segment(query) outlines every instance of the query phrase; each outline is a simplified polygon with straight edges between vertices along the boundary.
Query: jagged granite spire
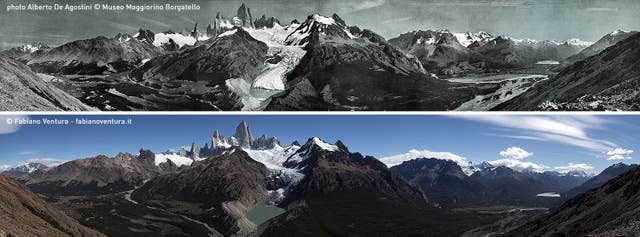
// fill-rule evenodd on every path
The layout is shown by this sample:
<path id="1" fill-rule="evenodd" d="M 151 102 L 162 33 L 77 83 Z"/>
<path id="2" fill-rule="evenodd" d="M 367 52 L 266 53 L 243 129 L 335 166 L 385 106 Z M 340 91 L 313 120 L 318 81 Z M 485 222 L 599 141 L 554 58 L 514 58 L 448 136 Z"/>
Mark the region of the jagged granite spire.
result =
<path id="1" fill-rule="evenodd" d="M 211 149 L 216 149 L 218 148 L 218 144 L 221 143 L 224 138 L 223 137 L 219 132 L 218 130 L 215 130 L 211 139 Z"/>
<path id="2" fill-rule="evenodd" d="M 253 21 L 251 14 L 250 9 L 246 7 L 244 3 L 240 6 L 240 7 L 237 12 L 237 15 L 238 19 L 242 22 L 240 22 L 243 27 L 247 27 L 254 28 Z"/>
<path id="3" fill-rule="evenodd" d="M 244 148 L 251 148 L 251 146 L 253 142 L 253 138 L 248 124 L 244 120 L 237 126 L 236 131 L 234 137 L 235 137 L 238 143 L 238 145 Z"/>
<path id="4" fill-rule="evenodd" d="M 195 140 L 192 144 L 190 152 L 191 152 L 191 158 L 195 160 L 198 158 L 199 158 L 200 151 L 200 147 L 197 146 L 195 142 Z"/>

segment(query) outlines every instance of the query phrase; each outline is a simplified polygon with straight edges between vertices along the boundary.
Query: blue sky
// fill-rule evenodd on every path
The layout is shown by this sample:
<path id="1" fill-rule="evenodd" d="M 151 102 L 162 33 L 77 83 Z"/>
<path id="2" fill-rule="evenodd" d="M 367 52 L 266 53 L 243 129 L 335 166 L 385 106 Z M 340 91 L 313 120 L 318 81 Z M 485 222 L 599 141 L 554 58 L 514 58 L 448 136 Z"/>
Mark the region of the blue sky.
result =
<path id="1" fill-rule="evenodd" d="M 224 136 L 232 136 L 239 121 L 247 120 L 255 137 L 264 133 L 270 136 L 277 136 L 285 146 L 295 140 L 304 143 L 309 137 L 316 136 L 332 143 L 340 139 L 353 151 L 381 158 L 406 153 L 413 149 L 437 156 L 453 156 L 477 163 L 484 161 L 493 161 L 506 164 L 535 164 L 547 170 L 560 170 L 567 166 L 593 173 L 597 173 L 608 166 L 617 162 L 635 163 L 634 152 L 637 142 L 635 134 L 640 134 L 640 116 L 610 115 L 556 115 L 552 116 L 524 115 L 493 115 L 481 114 L 459 115 L 448 116 L 438 115 L 138 115 L 134 116 L 114 115 L 60 115 L 30 116 L 29 119 L 55 118 L 72 120 L 76 118 L 105 119 L 133 119 L 133 125 L 29 125 L 16 126 L 7 124 L 8 119 L 22 118 L 15 115 L 0 115 L 0 148 L 3 152 L 0 158 L 0 166 L 13 166 L 28 160 L 42 160 L 53 163 L 63 160 L 91 157 L 101 154 L 113 156 L 119 152 L 137 153 L 140 148 L 150 149 L 157 153 L 187 145 L 194 141 L 201 145 L 209 141 L 214 130 L 218 128 Z"/>

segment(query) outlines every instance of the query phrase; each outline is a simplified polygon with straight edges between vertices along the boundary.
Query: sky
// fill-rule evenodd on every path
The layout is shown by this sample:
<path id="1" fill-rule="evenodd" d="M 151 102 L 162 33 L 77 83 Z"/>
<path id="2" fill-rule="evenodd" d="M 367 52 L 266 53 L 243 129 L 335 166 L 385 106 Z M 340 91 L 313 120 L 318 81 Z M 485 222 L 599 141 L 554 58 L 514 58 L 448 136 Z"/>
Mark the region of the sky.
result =
<path id="1" fill-rule="evenodd" d="M 330 143 L 341 140 L 351 151 L 386 159 L 384 163 L 391 164 L 402 154 L 411 153 L 476 163 L 487 161 L 514 167 L 535 167 L 550 171 L 562 171 L 577 169 L 596 174 L 614 163 L 637 163 L 634 157 L 638 142 L 635 136 L 640 133 L 640 116 L 620 115 L 554 115 L 454 114 L 449 115 L 126 115 L 48 115 L 38 116 L 0 115 L 0 167 L 11 167 L 27 161 L 41 161 L 47 164 L 57 164 L 68 160 L 106 155 L 112 157 L 121 152 L 137 153 L 140 148 L 150 149 L 157 153 L 170 149 L 176 150 L 195 142 L 203 146 L 217 129 L 225 136 L 232 136 L 236 127 L 243 119 L 248 122 L 255 137 L 265 134 L 278 137 L 284 146 L 295 140 L 304 143 L 308 138 L 316 136 Z M 39 120 L 46 119 L 64 119 L 73 121 L 77 118 L 98 119 L 132 119 L 132 125 L 15 125 L 15 121 L 21 119 Z"/>
<path id="2" fill-rule="evenodd" d="M 640 30 L 640 1 L 632 0 L 434 0 L 222 0 L 59 0 L 2 0 L 0 7 L 0 48 L 8 48 L 32 42 L 39 41 L 55 46 L 74 40 L 92 38 L 100 35 L 113 36 L 119 33 L 134 33 L 140 28 L 150 29 L 155 32 L 163 32 L 169 29 L 180 31 L 186 28 L 192 29 L 196 21 L 203 28 L 212 21 L 218 11 L 224 16 L 234 16 L 239 5 L 243 2 L 251 9 L 254 16 L 258 17 L 264 14 L 276 17 L 286 24 L 294 19 L 304 20 L 308 15 L 316 13 L 329 16 L 335 12 L 346 20 L 347 24 L 371 29 L 387 38 L 395 37 L 402 33 L 420 29 L 448 29 L 456 32 L 479 31 L 486 31 L 518 38 L 528 38 L 540 40 L 563 40 L 574 38 L 590 41 L 596 41 L 604 35 L 617 29 L 628 30 Z M 149 3 L 196 4 L 202 6 L 199 11 L 168 12 L 162 11 L 135 12 L 131 11 L 118 12 L 98 11 L 86 12 L 44 11 L 6 11 L 7 6 L 18 4 L 31 4 L 74 3 L 145 4 Z"/>

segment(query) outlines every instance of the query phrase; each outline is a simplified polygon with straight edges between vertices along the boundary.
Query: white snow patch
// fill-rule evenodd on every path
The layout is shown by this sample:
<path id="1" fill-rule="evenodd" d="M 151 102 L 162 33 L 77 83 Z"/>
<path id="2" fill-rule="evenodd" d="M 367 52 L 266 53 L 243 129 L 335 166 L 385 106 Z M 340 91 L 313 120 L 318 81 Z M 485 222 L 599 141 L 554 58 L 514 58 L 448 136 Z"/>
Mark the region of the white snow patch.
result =
<path id="1" fill-rule="evenodd" d="M 557 110 L 559 109 L 559 105 L 551 101 L 547 100 L 548 101 L 545 101 L 540 105 L 537 107 L 544 110 Z"/>
<path id="2" fill-rule="evenodd" d="M 160 165 L 162 163 L 167 162 L 167 160 L 170 160 L 178 166 L 189 166 L 192 164 L 193 160 L 189 158 L 177 155 L 178 154 L 156 154 L 155 157 L 155 163 L 156 165 Z"/>
<path id="3" fill-rule="evenodd" d="M 419 150 L 413 149 L 406 153 L 399 154 L 381 158 L 379 160 L 384 163 L 389 167 L 400 165 L 402 162 L 420 158 L 433 158 L 443 160 L 447 160 L 455 162 L 460 166 L 467 175 L 471 175 L 474 171 L 471 162 L 467 161 L 467 159 L 454 153 L 448 152 L 439 152 L 427 150 Z"/>
<path id="4" fill-rule="evenodd" d="M 621 30 L 618 30 L 611 32 L 610 35 L 615 36 L 615 35 L 629 33 L 626 31 Z"/>
<path id="5" fill-rule="evenodd" d="M 312 140 L 314 143 L 324 150 L 331 151 L 337 151 L 339 148 L 335 145 L 327 143 L 323 141 L 319 138 L 317 137 L 313 137 Z"/>
<path id="6" fill-rule="evenodd" d="M 544 61 L 540 61 L 536 62 L 536 64 L 541 65 L 559 65 L 560 63 L 559 61 L 553 60 L 542 60 Z"/>
<path id="7" fill-rule="evenodd" d="M 313 17 L 315 21 L 326 25 L 330 25 L 335 24 L 335 20 L 333 18 L 329 17 L 322 16 L 317 14 L 316 13 Z"/>
<path id="8" fill-rule="evenodd" d="M 22 51 L 25 52 L 33 53 L 41 49 L 42 48 L 38 45 L 34 45 L 29 44 L 22 46 Z"/>
<path id="9" fill-rule="evenodd" d="M 459 43 L 465 47 L 467 47 L 472 44 L 472 43 L 477 42 L 485 43 L 491 40 L 493 37 L 492 35 L 486 32 L 482 31 L 474 33 L 473 32 L 459 33 L 453 33 L 454 37 L 455 36 Z"/>
<path id="10" fill-rule="evenodd" d="M 590 42 L 581 40 L 579 39 L 574 38 L 567 40 L 566 43 L 572 45 L 580 46 L 584 47 L 588 47 L 594 44 L 594 42 Z"/>
<path id="11" fill-rule="evenodd" d="M 267 69 L 257 77 L 252 85 L 252 87 L 258 88 L 262 88 L 272 90 L 285 90 L 284 77 L 285 73 L 288 72 L 288 68 L 276 65 L 268 65 Z"/>
<path id="12" fill-rule="evenodd" d="M 237 31 L 237 29 L 233 29 L 235 30 L 226 31 L 218 35 L 218 37 L 223 37 L 232 35 L 236 33 Z"/>
<path id="13" fill-rule="evenodd" d="M 171 38 L 179 47 L 181 47 L 185 45 L 193 45 L 199 40 L 205 40 L 209 38 L 205 37 L 202 37 L 198 39 L 195 38 L 190 36 L 186 36 L 178 33 L 173 33 L 169 34 L 165 33 L 157 33 L 156 35 L 155 33 L 153 45 L 157 47 L 161 47 L 162 45 L 163 44 L 168 43 Z"/>
<path id="14" fill-rule="evenodd" d="M 55 76 L 50 75 L 41 73 L 37 73 L 37 74 L 43 81 L 47 82 L 51 82 L 57 79 Z"/>
<path id="15" fill-rule="evenodd" d="M 300 170 L 283 167 L 283 163 L 287 160 L 288 157 L 297 152 L 300 147 L 298 146 L 292 146 L 284 148 L 276 145 L 273 149 L 261 150 L 243 149 L 251 158 L 265 165 L 273 175 L 277 176 L 284 181 L 286 185 L 284 189 L 275 190 L 277 194 L 276 202 L 284 199 L 285 196 L 289 189 L 295 185 L 304 178 L 304 174 L 301 173 Z"/>
<path id="16" fill-rule="evenodd" d="M 546 193 L 542 193 L 535 195 L 538 197 L 549 197 L 556 198 L 561 197 L 561 195 L 557 193 L 553 192 L 544 192 Z"/>
<path id="17" fill-rule="evenodd" d="M 436 43 L 435 38 L 435 37 L 426 38 L 426 39 L 423 37 L 421 37 L 416 40 L 416 44 L 420 44 L 433 45 Z"/>

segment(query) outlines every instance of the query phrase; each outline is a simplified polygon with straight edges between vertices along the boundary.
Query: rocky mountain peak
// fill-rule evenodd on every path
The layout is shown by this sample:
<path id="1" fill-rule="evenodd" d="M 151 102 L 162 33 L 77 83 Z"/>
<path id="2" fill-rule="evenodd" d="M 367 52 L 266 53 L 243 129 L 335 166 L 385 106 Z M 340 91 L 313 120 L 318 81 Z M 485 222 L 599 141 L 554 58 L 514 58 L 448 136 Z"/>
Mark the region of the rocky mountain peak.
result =
<path id="1" fill-rule="evenodd" d="M 135 36 L 135 38 L 139 41 L 143 41 L 151 44 L 154 42 L 155 38 L 155 34 L 151 31 L 149 30 L 139 29 L 138 33 Z"/>
<path id="2" fill-rule="evenodd" d="M 236 131 L 234 136 L 240 147 L 247 148 L 251 148 L 253 141 L 253 137 L 251 133 L 249 125 L 244 120 L 236 127 Z"/>
<path id="3" fill-rule="evenodd" d="M 578 170 L 573 170 L 568 172 L 567 172 L 566 176 L 581 177 L 589 177 L 590 175 L 585 172 L 586 171 Z"/>
<path id="4" fill-rule="evenodd" d="M 254 28 L 253 21 L 251 14 L 250 9 L 246 7 L 244 3 L 238 8 L 236 17 L 240 20 L 240 26 Z"/>
<path id="5" fill-rule="evenodd" d="M 117 161 L 129 161 L 135 158 L 132 154 L 124 152 L 120 152 L 113 158 Z"/>
<path id="6" fill-rule="evenodd" d="M 331 18 L 333 18 L 337 24 L 344 26 L 346 26 L 346 24 L 344 20 L 335 13 L 334 13 Z"/>
<path id="7" fill-rule="evenodd" d="M 194 161 L 195 160 L 199 158 L 200 151 L 200 148 L 193 140 L 190 151 L 191 157 Z"/>
<path id="8" fill-rule="evenodd" d="M 0 173 L 11 177 L 17 177 L 21 176 L 25 174 L 31 173 L 48 168 L 48 166 L 41 163 L 27 163 L 14 167 Z"/>
<path id="9" fill-rule="evenodd" d="M 295 45 L 304 46 L 310 43 L 315 44 L 321 37 L 331 39 L 331 38 L 352 39 L 356 37 L 350 33 L 344 20 L 334 14 L 334 16 L 330 17 L 323 16 L 318 14 L 309 15 L 305 21 L 297 27 L 298 28 L 287 37 L 284 42 L 288 45 Z"/>
<path id="10" fill-rule="evenodd" d="M 255 28 L 271 28 L 275 26 L 276 24 L 280 25 L 280 21 L 274 17 L 266 17 L 266 15 L 262 15 L 260 19 L 255 20 L 254 25 Z"/>
<path id="11" fill-rule="evenodd" d="M 155 161 L 155 154 L 150 150 L 146 150 L 142 148 L 141 148 L 137 157 L 139 160 L 146 161 Z"/>
<path id="12" fill-rule="evenodd" d="M 349 153 L 345 145 L 340 142 L 340 146 L 328 143 L 317 137 L 313 137 L 308 139 L 306 143 L 300 147 L 297 151 L 286 160 L 283 165 L 289 168 L 297 168 L 306 167 L 309 159 L 318 159 L 326 156 L 326 154 L 330 154 L 337 153 L 330 156 L 338 158 L 336 160 L 346 157 L 344 154 L 349 154 Z M 338 153 L 341 155 L 336 154 Z"/>
<path id="13" fill-rule="evenodd" d="M 303 148 L 305 147 L 309 149 L 317 149 L 329 151 L 335 151 L 342 150 L 339 148 L 346 148 L 342 142 L 340 142 L 341 147 L 328 143 L 317 137 L 313 137 L 308 139 L 307 143 L 303 146 Z"/>
<path id="14" fill-rule="evenodd" d="M 126 42 L 132 39 L 133 38 L 130 34 L 124 33 L 118 33 L 114 38 L 117 40 L 122 43 L 122 42 Z"/>

